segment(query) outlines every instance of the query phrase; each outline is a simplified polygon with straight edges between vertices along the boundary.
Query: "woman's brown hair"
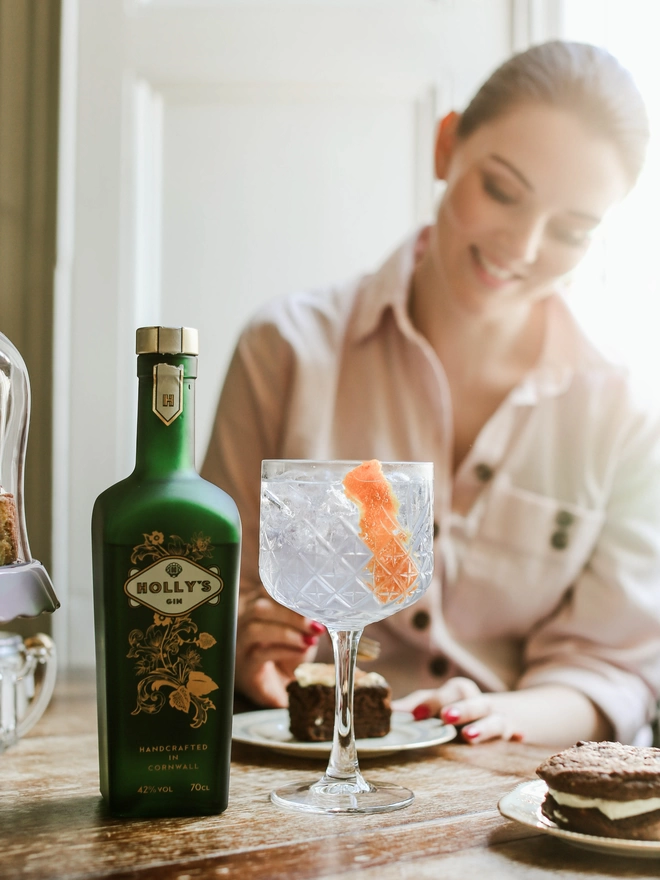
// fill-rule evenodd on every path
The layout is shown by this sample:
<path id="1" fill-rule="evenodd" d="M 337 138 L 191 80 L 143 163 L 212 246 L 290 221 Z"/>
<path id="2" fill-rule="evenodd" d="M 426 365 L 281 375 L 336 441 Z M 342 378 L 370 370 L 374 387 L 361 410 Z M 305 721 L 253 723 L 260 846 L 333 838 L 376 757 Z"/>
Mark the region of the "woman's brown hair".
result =
<path id="1" fill-rule="evenodd" d="M 629 71 L 611 54 L 603 48 L 584 43 L 556 40 L 540 44 L 513 56 L 498 68 L 481 87 L 461 116 L 457 131 L 458 137 L 467 137 L 480 126 L 495 119 L 523 103 L 538 102 L 575 112 L 595 133 L 612 140 L 633 186 L 643 166 L 649 135 L 649 122 L 643 99 Z"/>

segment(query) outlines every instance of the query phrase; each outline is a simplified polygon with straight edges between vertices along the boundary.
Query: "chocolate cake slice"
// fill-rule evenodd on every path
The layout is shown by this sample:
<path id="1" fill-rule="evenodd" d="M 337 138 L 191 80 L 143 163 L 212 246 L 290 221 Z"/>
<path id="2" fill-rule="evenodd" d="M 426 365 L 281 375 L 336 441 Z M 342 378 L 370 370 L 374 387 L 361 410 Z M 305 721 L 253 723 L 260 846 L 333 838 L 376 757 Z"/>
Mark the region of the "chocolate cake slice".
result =
<path id="1" fill-rule="evenodd" d="M 593 835 L 626 839 L 647 840 L 660 840 L 660 749 L 635 747 L 612 742 L 578 742 L 576 745 L 549 758 L 537 768 L 537 775 L 545 781 L 548 787 L 548 792 L 541 808 L 544 815 L 561 828 Z"/>
<path id="2" fill-rule="evenodd" d="M 290 731 L 296 739 L 307 742 L 332 740 L 334 728 L 335 696 L 335 672 L 333 664 L 303 663 L 295 671 L 295 679 L 288 685 L 290 725 Z M 357 739 L 385 736 L 390 731 L 391 717 L 391 690 L 386 680 L 380 674 L 356 669 L 354 697 L 354 719 L 355 735 Z"/>

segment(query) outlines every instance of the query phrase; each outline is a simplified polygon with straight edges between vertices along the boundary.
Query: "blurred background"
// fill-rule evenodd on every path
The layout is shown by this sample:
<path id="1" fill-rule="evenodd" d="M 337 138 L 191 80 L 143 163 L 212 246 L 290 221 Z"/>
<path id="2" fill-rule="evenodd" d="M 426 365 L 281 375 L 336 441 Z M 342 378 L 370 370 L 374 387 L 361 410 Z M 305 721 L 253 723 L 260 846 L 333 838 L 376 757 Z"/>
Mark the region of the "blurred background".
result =
<path id="1" fill-rule="evenodd" d="M 62 607 L 53 617 L 11 624 L 23 633 L 52 628 L 63 666 L 93 665 L 90 517 L 95 496 L 132 470 L 135 438 L 135 328 L 145 324 L 187 325 L 200 328 L 197 451 L 201 463 L 224 373 L 240 328 L 262 301 L 294 290 L 329 283 L 375 267 L 411 230 L 431 217 L 438 192 L 432 173 L 432 145 L 436 118 L 453 108 L 461 110 L 477 85 L 512 52 L 557 36 L 607 45 L 632 71 L 647 99 L 655 135 L 644 176 L 620 213 L 606 223 L 567 299 L 596 342 L 630 365 L 642 389 L 654 401 L 660 364 L 656 317 L 660 312 L 660 280 L 655 266 L 660 188 L 660 56 L 657 45 L 660 5 L 656 0 L 0 0 L 0 329 L 20 348 L 31 374 L 33 407 L 26 476 L 26 510 L 32 551 L 50 570 Z"/>

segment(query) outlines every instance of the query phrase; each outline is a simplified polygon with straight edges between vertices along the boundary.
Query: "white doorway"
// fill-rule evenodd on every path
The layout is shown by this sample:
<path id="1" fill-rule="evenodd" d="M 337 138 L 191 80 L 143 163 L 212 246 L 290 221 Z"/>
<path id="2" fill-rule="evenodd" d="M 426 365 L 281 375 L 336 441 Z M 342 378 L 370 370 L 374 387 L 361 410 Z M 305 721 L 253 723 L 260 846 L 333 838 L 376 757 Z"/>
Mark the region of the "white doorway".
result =
<path id="1" fill-rule="evenodd" d="M 462 105 L 475 86 L 520 43 L 520 16 L 540 4 L 505 0 L 64 0 L 59 240 L 56 294 L 54 548 L 53 579 L 63 607 L 54 617 L 54 631 L 63 665 L 93 665 L 90 517 L 95 496 L 132 470 L 135 432 L 135 328 L 148 323 L 198 326 L 201 347 L 198 389 L 198 450 L 204 450 L 223 373 L 241 325 L 262 301 L 287 291 L 335 280 L 373 267 L 416 225 L 430 218 L 434 197 L 430 156 L 437 113 Z"/>

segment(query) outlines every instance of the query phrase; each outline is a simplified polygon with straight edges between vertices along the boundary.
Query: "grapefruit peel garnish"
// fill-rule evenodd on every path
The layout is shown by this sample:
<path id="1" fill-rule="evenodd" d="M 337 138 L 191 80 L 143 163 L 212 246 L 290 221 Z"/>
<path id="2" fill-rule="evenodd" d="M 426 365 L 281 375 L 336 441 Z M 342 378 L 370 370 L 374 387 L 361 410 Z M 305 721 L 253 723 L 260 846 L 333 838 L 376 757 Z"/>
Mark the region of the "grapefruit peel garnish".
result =
<path id="1" fill-rule="evenodd" d="M 378 601 L 384 604 L 395 601 L 399 604 L 414 591 L 419 573 L 408 548 L 409 535 L 401 526 L 397 518 L 399 503 L 391 485 L 383 473 L 379 460 L 370 460 L 362 463 L 346 474 L 343 483 L 346 496 L 358 507 L 360 531 L 358 535 L 374 555 L 367 566 L 372 575 L 371 589 Z"/>

